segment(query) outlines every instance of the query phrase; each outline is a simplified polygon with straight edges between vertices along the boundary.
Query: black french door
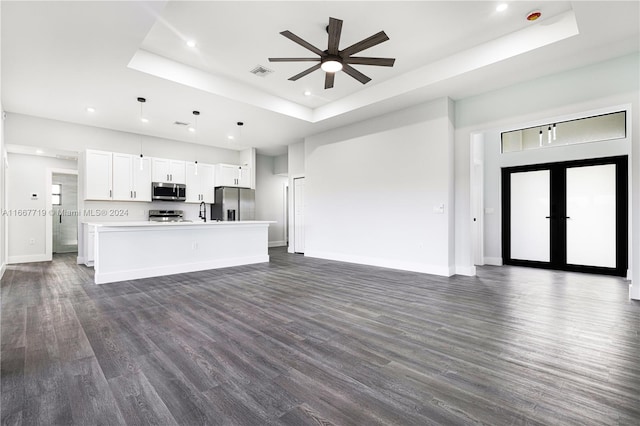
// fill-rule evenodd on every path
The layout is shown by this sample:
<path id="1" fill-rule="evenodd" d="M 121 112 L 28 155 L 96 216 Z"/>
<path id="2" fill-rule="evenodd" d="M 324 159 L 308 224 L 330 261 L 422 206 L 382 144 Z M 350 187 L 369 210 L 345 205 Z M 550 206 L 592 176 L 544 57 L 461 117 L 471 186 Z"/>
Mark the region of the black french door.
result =
<path id="1" fill-rule="evenodd" d="M 502 247 L 504 264 L 622 276 L 626 276 L 628 264 L 628 177 L 626 156 L 613 157 L 502 168 Z"/>

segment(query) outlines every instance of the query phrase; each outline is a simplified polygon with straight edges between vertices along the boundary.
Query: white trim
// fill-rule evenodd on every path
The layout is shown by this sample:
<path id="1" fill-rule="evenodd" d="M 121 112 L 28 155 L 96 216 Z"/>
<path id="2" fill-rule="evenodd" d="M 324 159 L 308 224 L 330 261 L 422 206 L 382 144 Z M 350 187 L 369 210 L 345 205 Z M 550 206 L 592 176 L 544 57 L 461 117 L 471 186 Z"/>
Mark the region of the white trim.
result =
<path id="1" fill-rule="evenodd" d="M 3 263 L 0 267 L 0 278 L 1 280 L 6 270 L 6 264 Z"/>
<path id="2" fill-rule="evenodd" d="M 12 256 L 8 256 L 8 264 L 29 263 L 36 262 L 51 261 L 51 258 L 47 258 L 47 254 L 36 254 L 32 255 Z"/>
<path id="3" fill-rule="evenodd" d="M 191 272 L 229 267 L 260 263 L 269 262 L 269 255 L 259 256 L 245 257 L 197 262 L 189 264 L 171 265 L 171 266 L 124 270 L 115 272 L 100 273 L 96 271 L 95 276 L 95 284 L 101 284 L 136 279 L 145 278 Z"/>
<path id="4" fill-rule="evenodd" d="M 502 258 L 496 257 L 484 257 L 484 263 L 485 265 L 498 266 L 503 266 L 503 262 Z"/>
<path id="5" fill-rule="evenodd" d="M 375 258 L 360 256 L 348 255 L 337 253 L 308 251 L 303 254 L 309 257 L 353 263 L 409 271 L 448 277 L 453 275 L 453 267 L 447 266 L 429 265 L 421 263 L 400 261 L 387 259 Z"/>
<path id="6" fill-rule="evenodd" d="M 475 276 L 476 274 L 476 267 L 474 266 L 456 266 L 455 270 L 455 274 L 457 275 L 470 276 Z"/>
<path id="7" fill-rule="evenodd" d="M 271 241 L 268 243 L 268 247 L 278 247 L 287 246 L 286 241 Z"/>

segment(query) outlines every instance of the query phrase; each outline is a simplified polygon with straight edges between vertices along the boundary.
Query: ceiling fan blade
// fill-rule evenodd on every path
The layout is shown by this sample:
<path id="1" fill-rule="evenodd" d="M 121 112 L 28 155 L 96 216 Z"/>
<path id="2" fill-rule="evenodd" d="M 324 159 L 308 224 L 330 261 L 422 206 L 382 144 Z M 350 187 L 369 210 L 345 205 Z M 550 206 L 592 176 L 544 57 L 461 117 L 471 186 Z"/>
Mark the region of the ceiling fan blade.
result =
<path id="1" fill-rule="evenodd" d="M 309 74 L 314 71 L 320 69 L 321 64 L 317 64 L 312 67 L 304 71 L 289 78 L 288 80 L 293 81 L 295 81 L 302 77 L 307 76 L 305 75 Z"/>
<path id="2" fill-rule="evenodd" d="M 366 49 L 370 48 L 385 41 L 389 40 L 389 38 L 384 31 L 380 31 L 380 32 L 350 46 L 340 52 L 340 54 L 343 58 L 359 52 Z"/>
<path id="3" fill-rule="evenodd" d="M 343 64 L 343 68 L 342 71 L 364 84 L 368 83 L 371 79 L 368 77 L 347 64 Z"/>
<path id="4" fill-rule="evenodd" d="M 325 74 L 325 84 L 324 88 L 326 89 L 333 88 L 334 85 L 335 73 L 332 73 L 328 72 L 326 73 Z"/>
<path id="5" fill-rule="evenodd" d="M 335 18 L 330 18 L 328 29 L 328 54 L 333 55 L 338 55 L 339 51 L 339 44 L 340 40 L 343 21 Z"/>
<path id="6" fill-rule="evenodd" d="M 284 36 L 305 48 L 317 54 L 322 57 L 327 55 L 326 53 L 314 46 L 287 30 L 279 33 Z"/>
<path id="7" fill-rule="evenodd" d="M 311 61 L 316 62 L 322 60 L 319 58 L 268 58 L 269 62 L 302 62 Z"/>
<path id="8" fill-rule="evenodd" d="M 383 66 L 392 67 L 395 61 L 395 58 L 383 58 L 361 57 L 348 57 L 343 59 L 343 63 L 366 65 Z"/>

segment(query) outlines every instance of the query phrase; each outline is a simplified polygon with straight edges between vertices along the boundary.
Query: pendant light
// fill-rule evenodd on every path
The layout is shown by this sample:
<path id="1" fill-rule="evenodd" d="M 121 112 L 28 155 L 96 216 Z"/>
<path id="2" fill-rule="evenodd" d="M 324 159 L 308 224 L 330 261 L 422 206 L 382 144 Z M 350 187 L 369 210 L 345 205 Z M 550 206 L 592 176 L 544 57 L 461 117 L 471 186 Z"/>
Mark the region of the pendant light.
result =
<path id="1" fill-rule="evenodd" d="M 148 123 L 150 121 L 144 116 L 143 111 L 143 105 L 146 101 L 147 100 L 143 97 L 138 97 L 137 100 L 140 104 L 140 121 L 144 123 Z"/>
<path id="2" fill-rule="evenodd" d="M 540 128 L 539 135 L 539 146 L 542 147 L 543 143 L 542 141 L 543 137 L 543 133 L 542 128 Z"/>
<path id="3" fill-rule="evenodd" d="M 141 122 L 145 123 L 149 121 L 144 117 L 143 112 L 143 105 L 146 101 L 146 99 L 142 97 L 138 97 L 137 100 L 140 104 L 140 112 L 139 117 Z M 140 150 L 139 163 L 139 167 L 140 171 L 143 171 L 143 166 L 142 139 L 142 135 L 140 135 Z"/>
<path id="4" fill-rule="evenodd" d="M 198 116 L 200 115 L 200 111 L 195 110 L 191 112 L 194 116 L 194 126 L 189 127 L 189 131 L 194 133 L 197 132 Z M 194 164 L 194 175 L 198 176 L 198 164 L 197 159 Z M 197 140 L 197 136 L 196 134 L 196 138 Z"/>
<path id="5" fill-rule="evenodd" d="M 552 141 L 552 133 L 551 126 L 549 126 L 548 129 L 548 143 L 550 144 Z"/>
<path id="6" fill-rule="evenodd" d="M 556 124 L 554 123 L 552 127 L 552 133 L 553 139 L 555 142 L 556 138 Z"/>

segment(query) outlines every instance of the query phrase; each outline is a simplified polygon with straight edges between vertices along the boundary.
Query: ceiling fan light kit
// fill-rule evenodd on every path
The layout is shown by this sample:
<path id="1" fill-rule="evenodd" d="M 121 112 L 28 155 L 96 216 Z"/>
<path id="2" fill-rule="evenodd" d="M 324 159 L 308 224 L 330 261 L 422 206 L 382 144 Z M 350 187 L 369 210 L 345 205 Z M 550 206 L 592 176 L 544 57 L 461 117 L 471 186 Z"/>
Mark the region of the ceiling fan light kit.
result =
<path id="1" fill-rule="evenodd" d="M 329 18 L 329 24 L 327 28 L 328 36 L 328 48 L 323 51 L 287 30 L 279 33 L 287 38 L 319 56 L 318 58 L 269 58 L 269 62 L 320 62 L 313 66 L 289 78 L 290 81 L 295 81 L 319 69 L 325 70 L 325 90 L 334 87 L 335 73 L 342 70 L 348 75 L 364 84 L 372 80 L 349 64 L 382 66 L 393 67 L 395 58 L 353 57 L 353 55 L 390 39 L 383 30 L 340 51 L 339 45 L 343 21 L 335 18 Z"/>

